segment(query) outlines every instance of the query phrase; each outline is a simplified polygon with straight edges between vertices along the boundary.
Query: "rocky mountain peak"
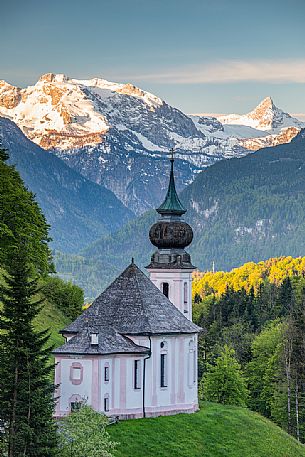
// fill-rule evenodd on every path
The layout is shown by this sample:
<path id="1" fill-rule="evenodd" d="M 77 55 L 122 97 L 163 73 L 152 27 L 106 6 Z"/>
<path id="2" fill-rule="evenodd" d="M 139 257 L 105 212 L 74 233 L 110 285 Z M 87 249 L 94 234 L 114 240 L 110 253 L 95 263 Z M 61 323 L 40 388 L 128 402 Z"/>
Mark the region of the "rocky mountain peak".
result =
<path id="1" fill-rule="evenodd" d="M 291 117 L 275 106 L 274 102 L 270 96 L 268 96 L 261 102 L 259 104 L 255 109 L 246 115 L 250 119 L 252 119 L 258 122 L 257 127 L 264 128 L 269 128 L 269 129 L 277 127 L 279 123 L 283 121 L 283 115 Z"/>
<path id="2" fill-rule="evenodd" d="M 65 82 L 69 80 L 69 79 L 66 75 L 62 74 L 47 73 L 42 75 L 41 75 L 38 81 L 39 82 Z"/>
<path id="3" fill-rule="evenodd" d="M 272 134 L 277 133 L 283 128 L 294 127 L 299 128 L 303 127 L 303 123 L 276 106 L 273 100 L 270 96 L 266 96 L 252 111 L 244 115 L 232 114 L 217 117 L 219 121 L 225 124 L 247 126 L 257 130 L 266 131 Z"/>

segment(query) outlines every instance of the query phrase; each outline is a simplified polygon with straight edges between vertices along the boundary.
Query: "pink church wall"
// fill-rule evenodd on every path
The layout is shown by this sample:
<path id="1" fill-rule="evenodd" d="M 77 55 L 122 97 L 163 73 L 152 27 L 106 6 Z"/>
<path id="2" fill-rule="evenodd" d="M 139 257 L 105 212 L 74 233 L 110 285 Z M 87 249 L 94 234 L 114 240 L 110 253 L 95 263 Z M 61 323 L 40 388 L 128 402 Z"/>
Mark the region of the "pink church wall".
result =
<path id="1" fill-rule="evenodd" d="M 118 415 L 122 418 L 143 417 L 143 389 L 134 389 L 133 379 L 134 373 L 134 359 L 141 359 L 141 371 L 143 376 L 143 356 L 135 355 L 117 355 L 110 356 L 100 356 L 66 357 L 62 356 L 57 358 L 55 383 L 61 384 L 56 393 L 61 397 L 57 403 L 56 410 L 56 416 L 60 417 L 69 413 L 70 409 L 70 400 L 74 394 L 86 399 L 88 404 L 98 411 L 103 411 L 105 395 L 109 396 L 109 415 Z M 173 336 L 169 335 L 164 337 L 158 336 L 152 337 L 152 355 L 146 362 L 145 408 L 147 417 L 159 415 L 175 414 L 179 412 L 193 412 L 198 408 L 197 385 L 189 385 L 189 378 L 187 373 L 189 356 L 189 342 L 195 338 L 191 335 L 185 335 Z M 168 354 L 168 386 L 163 389 L 160 385 L 160 357 L 161 349 L 160 345 L 161 341 L 166 341 Z M 70 378 L 71 368 L 75 366 L 82 367 L 83 379 L 81 383 L 75 385 Z M 104 381 L 104 368 L 105 364 L 109 365 L 109 382 Z M 141 336 L 141 344 L 149 347 L 149 339 Z M 137 338 L 133 338 L 136 343 Z"/>

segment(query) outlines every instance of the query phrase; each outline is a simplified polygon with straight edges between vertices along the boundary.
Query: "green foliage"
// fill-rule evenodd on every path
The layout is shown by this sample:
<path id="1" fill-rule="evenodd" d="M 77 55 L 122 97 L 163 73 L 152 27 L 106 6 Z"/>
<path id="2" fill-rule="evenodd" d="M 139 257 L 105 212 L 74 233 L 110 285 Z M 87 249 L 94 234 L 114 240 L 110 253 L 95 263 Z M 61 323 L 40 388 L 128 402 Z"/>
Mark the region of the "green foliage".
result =
<path id="1" fill-rule="evenodd" d="M 73 320 L 81 314 L 84 301 L 84 297 L 83 290 L 79 286 L 75 285 L 70 282 L 64 282 L 61 278 L 57 277 L 52 277 L 48 276 L 50 277 L 45 278 L 42 287 L 42 292 L 45 297 L 48 301 L 54 305 L 66 316 L 70 319 Z"/>
<path id="2" fill-rule="evenodd" d="M 6 444 L 8 449 L 7 453 L 8 457 L 21 457 L 25 455 L 29 457 L 42 457 L 55 455 L 56 437 L 55 425 L 52 416 L 54 404 L 52 397 L 53 385 L 50 381 L 50 374 L 53 368 L 49 363 L 49 357 L 50 349 L 48 345 L 49 336 L 47 330 L 37 331 L 33 329 L 33 322 L 42 307 L 42 303 L 38 296 L 37 280 L 31 279 L 31 269 L 28 264 L 26 255 L 22 247 L 17 250 L 9 265 L 10 275 L 4 274 L 5 284 L 1 286 L 0 297 L 2 308 L 0 316 L 0 428 L 2 432 L 0 439 L 2 445 Z"/>
<path id="3" fill-rule="evenodd" d="M 270 283 L 278 286 L 283 284 L 285 291 L 283 289 L 283 295 L 280 299 L 284 306 L 291 301 L 291 284 L 290 279 L 296 277 L 303 277 L 305 273 L 305 257 L 300 257 L 294 258 L 290 256 L 286 257 L 271 258 L 257 263 L 251 262 L 245 264 L 228 272 L 220 271 L 214 272 L 195 273 L 193 283 L 193 297 L 197 296 L 197 303 L 199 298 L 203 299 L 212 295 L 220 296 L 225 293 L 227 288 L 231 289 L 235 291 L 239 291 L 243 289 L 248 293 L 252 288 L 256 296 L 260 289 L 265 282 L 267 278 Z"/>
<path id="4" fill-rule="evenodd" d="M 275 406 L 275 402 L 278 391 L 278 385 L 280 374 L 280 364 L 283 345 L 283 338 L 284 324 L 278 320 L 269 322 L 266 326 L 255 338 L 251 346 L 252 356 L 251 360 L 248 364 L 246 370 L 249 386 L 250 396 L 248 402 L 250 408 L 268 417 L 274 417 L 272 411 Z"/>
<path id="5" fill-rule="evenodd" d="M 234 350 L 225 345 L 220 355 L 216 360 L 215 365 L 208 364 L 206 372 L 200 384 L 200 389 L 203 399 L 229 405 L 245 406 L 248 394 L 246 386 L 246 382 L 242 374 L 240 365 L 236 359 Z"/>
<path id="6" fill-rule="evenodd" d="M 246 457 L 305 457 L 305 447 L 274 424 L 261 416 L 244 408 L 207 403 L 202 403 L 200 411 L 193 414 L 181 414 L 173 416 L 123 421 L 116 425 L 109 427 L 109 432 L 112 439 L 119 443 L 114 453 L 114 457 Z"/>
<path id="7" fill-rule="evenodd" d="M 60 451 L 57 457 L 70 457 L 71 455 L 75 457 L 112 457 L 113 454 L 114 444 L 110 439 L 109 435 L 106 430 L 106 428 L 108 421 L 107 417 L 94 411 L 91 407 L 85 405 L 62 420 L 59 430 L 60 444 Z"/>
<path id="8" fill-rule="evenodd" d="M 47 244 L 49 240 L 48 233 L 48 226 L 44 217 L 38 205 L 35 200 L 34 195 L 26 189 L 18 173 L 13 166 L 10 166 L 6 164 L 7 155 L 6 151 L 0 149 L 1 153 L 0 158 L 0 265 L 8 270 L 12 259 L 20 246 L 23 246 L 29 262 L 34 270 L 39 273 L 44 274 L 52 270 L 52 266 L 50 252 Z"/>

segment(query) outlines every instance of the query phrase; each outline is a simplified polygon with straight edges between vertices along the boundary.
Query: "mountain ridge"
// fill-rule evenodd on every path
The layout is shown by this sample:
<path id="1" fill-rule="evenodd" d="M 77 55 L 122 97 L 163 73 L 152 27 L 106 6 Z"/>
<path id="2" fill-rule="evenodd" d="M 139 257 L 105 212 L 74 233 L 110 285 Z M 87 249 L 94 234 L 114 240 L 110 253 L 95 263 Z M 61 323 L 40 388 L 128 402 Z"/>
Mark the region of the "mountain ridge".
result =
<path id="1" fill-rule="evenodd" d="M 302 130 L 290 143 L 263 149 L 245 157 L 220 161 L 198 175 L 194 182 L 178 195 L 187 210 L 185 219 L 192 226 L 194 233 L 194 240 L 189 249 L 194 264 L 202 271 L 210 270 L 214 261 L 216 270 L 228 270 L 250 261 L 258 261 L 279 256 L 305 256 L 305 155 L 305 130 Z M 157 220 L 157 213 L 152 210 L 131 221 L 110 236 L 100 239 L 82 251 L 82 286 L 86 289 L 87 295 L 92 296 L 112 279 L 126 265 L 127 259 L 134 257 L 140 267 L 146 266 L 154 250 L 149 241 L 148 234 L 150 226 Z M 61 258 L 59 271 L 69 274 L 69 265 Z M 90 288 L 86 286 L 86 267 L 90 273 Z M 96 275 L 95 271 L 105 271 L 105 276 Z M 77 259 L 73 270 L 77 270 Z"/>
<path id="2" fill-rule="evenodd" d="M 51 227 L 52 247 L 56 249 L 61 249 L 67 252 L 77 252 L 87 244 L 94 241 L 99 236 L 106 235 L 119 228 L 121 224 L 134 217 L 133 213 L 120 202 L 111 191 L 88 180 L 69 167 L 61 160 L 49 153 L 30 141 L 12 121 L 0 117 L 0 138 L 2 147 L 7 148 L 10 156 L 9 162 L 15 165 L 27 187 L 34 193 Z"/>
<path id="3" fill-rule="evenodd" d="M 120 201 L 138 216 L 157 205 L 166 189 L 167 183 L 163 171 L 170 147 L 175 147 L 177 161 L 176 174 L 177 190 L 181 191 L 194 180 L 197 174 L 219 160 L 246 155 L 259 148 L 290 141 L 300 129 L 297 125 L 287 126 L 285 132 L 279 127 L 279 119 L 294 119 L 274 105 L 271 99 L 265 99 L 252 113 L 252 117 L 259 116 L 269 119 L 271 113 L 277 112 L 278 127 L 270 130 L 258 130 L 250 126 L 222 123 L 218 119 L 207 116 L 189 116 L 168 104 L 160 98 L 129 83 L 125 84 L 110 82 L 100 78 L 94 78 L 87 80 L 70 78 L 62 74 L 47 73 L 41 76 L 37 83 L 24 89 L 17 88 L 4 81 L 0 82 L 0 115 L 7 117 L 16 123 L 29 139 L 63 160 L 71 167 L 88 179 L 105 187 L 114 193 Z"/>

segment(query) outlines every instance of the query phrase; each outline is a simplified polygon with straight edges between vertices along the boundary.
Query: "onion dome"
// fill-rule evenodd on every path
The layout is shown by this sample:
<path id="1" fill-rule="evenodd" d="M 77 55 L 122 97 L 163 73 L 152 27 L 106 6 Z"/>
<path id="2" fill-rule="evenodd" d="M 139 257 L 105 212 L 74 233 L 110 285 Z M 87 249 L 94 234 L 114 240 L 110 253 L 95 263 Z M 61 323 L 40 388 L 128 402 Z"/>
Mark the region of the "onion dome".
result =
<path id="1" fill-rule="evenodd" d="M 183 249 L 192 243 L 193 236 L 193 232 L 191 226 L 185 222 L 177 220 L 173 221 L 163 221 L 161 220 L 154 224 L 151 228 L 149 233 L 149 237 L 152 244 L 158 248 L 163 249 Z"/>
<path id="2" fill-rule="evenodd" d="M 191 244 L 193 237 L 193 232 L 191 226 L 184 221 L 181 216 L 186 212 L 176 192 L 174 176 L 174 165 L 173 150 L 172 150 L 170 177 L 167 193 L 164 201 L 156 211 L 161 215 L 160 219 L 152 226 L 149 233 L 149 237 L 152 244 L 158 248 L 158 249 L 152 256 L 150 265 L 146 268 L 179 268 L 194 269 L 190 256 L 184 249 Z"/>

